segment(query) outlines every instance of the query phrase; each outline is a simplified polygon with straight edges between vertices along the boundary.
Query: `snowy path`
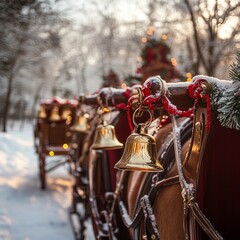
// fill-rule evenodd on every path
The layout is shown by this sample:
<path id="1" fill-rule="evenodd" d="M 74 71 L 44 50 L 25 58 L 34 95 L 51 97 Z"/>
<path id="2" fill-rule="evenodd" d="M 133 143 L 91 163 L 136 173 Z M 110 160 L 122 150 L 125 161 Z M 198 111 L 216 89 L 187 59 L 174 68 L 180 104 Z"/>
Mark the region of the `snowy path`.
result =
<path id="1" fill-rule="evenodd" d="M 0 133 L 0 240 L 70 240 L 74 239 L 70 225 L 67 210 L 71 202 L 71 187 L 72 181 L 71 177 L 68 173 L 66 168 L 62 167 L 49 174 L 48 179 L 48 189 L 44 191 L 40 190 L 39 186 L 38 171 L 38 159 L 33 146 L 33 128 L 31 124 L 27 124 L 21 132 L 17 126 L 7 133 Z"/>

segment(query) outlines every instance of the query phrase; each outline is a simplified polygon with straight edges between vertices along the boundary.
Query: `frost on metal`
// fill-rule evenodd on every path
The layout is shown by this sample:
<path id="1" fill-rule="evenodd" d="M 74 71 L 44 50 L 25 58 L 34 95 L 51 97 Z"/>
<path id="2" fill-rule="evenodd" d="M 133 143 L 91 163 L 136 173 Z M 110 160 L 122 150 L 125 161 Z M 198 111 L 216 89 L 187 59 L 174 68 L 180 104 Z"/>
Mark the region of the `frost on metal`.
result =
<path id="1" fill-rule="evenodd" d="M 149 219 L 152 227 L 158 239 L 160 238 L 159 233 L 156 222 L 155 216 L 153 212 L 152 208 L 148 195 L 144 195 L 141 199 L 141 204 L 143 211 L 145 219 Z"/>

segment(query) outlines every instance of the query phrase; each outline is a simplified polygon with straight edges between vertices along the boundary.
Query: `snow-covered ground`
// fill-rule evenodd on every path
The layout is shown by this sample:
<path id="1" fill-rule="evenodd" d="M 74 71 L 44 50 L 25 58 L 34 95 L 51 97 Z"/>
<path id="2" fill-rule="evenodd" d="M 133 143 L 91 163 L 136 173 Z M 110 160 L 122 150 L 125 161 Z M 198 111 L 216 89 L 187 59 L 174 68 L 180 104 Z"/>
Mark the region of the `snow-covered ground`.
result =
<path id="1" fill-rule="evenodd" d="M 68 173 L 67 168 L 63 166 L 48 174 L 48 185 L 47 190 L 40 190 L 40 184 L 38 176 L 38 159 L 33 146 L 33 123 L 27 123 L 21 130 L 19 124 L 14 124 L 14 127 L 10 128 L 7 133 L 0 133 L 0 240 L 70 240 L 74 239 L 68 216 L 68 209 L 71 204 L 71 187 L 73 179 Z M 90 234 L 89 240 L 93 239 Z"/>

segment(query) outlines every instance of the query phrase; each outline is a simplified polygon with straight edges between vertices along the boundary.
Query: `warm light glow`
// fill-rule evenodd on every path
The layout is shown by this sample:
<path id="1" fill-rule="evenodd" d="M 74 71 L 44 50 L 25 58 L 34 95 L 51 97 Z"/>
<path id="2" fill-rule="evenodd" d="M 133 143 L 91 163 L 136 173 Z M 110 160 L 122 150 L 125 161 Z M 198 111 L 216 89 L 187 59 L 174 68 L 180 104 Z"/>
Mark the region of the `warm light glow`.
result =
<path id="1" fill-rule="evenodd" d="M 122 83 L 121 87 L 125 89 L 126 87 L 127 89 L 127 87 L 126 83 Z"/>
<path id="2" fill-rule="evenodd" d="M 137 56 L 137 62 L 141 62 L 142 60 L 143 59 L 139 56 L 138 58 Z"/>
<path id="3" fill-rule="evenodd" d="M 152 26 L 150 26 L 147 31 L 147 35 L 151 36 L 152 34 L 153 36 L 154 31 L 154 27 Z"/>
<path id="4" fill-rule="evenodd" d="M 189 72 L 187 74 L 186 72 L 186 76 L 189 78 L 192 78 L 192 74 Z"/>
<path id="5" fill-rule="evenodd" d="M 54 156 L 54 151 L 50 151 L 49 154 L 49 156 Z"/>
<path id="6" fill-rule="evenodd" d="M 67 118 L 66 123 L 68 125 L 71 123 L 72 119 L 73 118 L 69 115 Z"/>
<path id="7" fill-rule="evenodd" d="M 177 62 L 175 58 L 171 58 L 171 62 L 173 66 L 176 66 L 177 64 Z"/>
<path id="8" fill-rule="evenodd" d="M 185 81 L 190 82 L 192 79 L 192 75 L 189 71 L 187 74 L 186 72 L 187 80 Z"/>
<path id="9" fill-rule="evenodd" d="M 163 34 L 162 37 L 163 40 L 167 40 L 168 36 L 165 34 Z"/>
<path id="10" fill-rule="evenodd" d="M 143 43 L 146 43 L 147 42 L 147 38 L 145 37 L 143 37 L 142 40 Z"/>
<path id="11" fill-rule="evenodd" d="M 105 113 L 111 112 L 109 111 L 111 110 L 107 107 L 105 107 L 101 110 Z"/>
<path id="12" fill-rule="evenodd" d="M 62 148 L 63 146 L 63 149 L 68 149 L 69 145 L 68 147 L 68 144 L 64 143 L 66 144 L 63 144 Z"/>

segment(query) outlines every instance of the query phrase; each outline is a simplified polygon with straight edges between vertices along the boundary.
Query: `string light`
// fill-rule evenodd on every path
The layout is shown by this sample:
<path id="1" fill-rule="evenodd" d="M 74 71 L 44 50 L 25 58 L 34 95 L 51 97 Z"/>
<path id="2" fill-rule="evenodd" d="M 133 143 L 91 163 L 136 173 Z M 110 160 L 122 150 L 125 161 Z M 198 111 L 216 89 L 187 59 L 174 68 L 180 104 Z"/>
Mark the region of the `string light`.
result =
<path id="1" fill-rule="evenodd" d="M 68 144 L 64 143 L 66 144 L 63 144 L 63 147 L 62 145 L 63 149 L 68 149 Z"/>
<path id="2" fill-rule="evenodd" d="M 164 41 L 167 40 L 168 37 L 167 34 L 163 34 L 162 37 L 162 38 Z"/>
<path id="3" fill-rule="evenodd" d="M 171 58 L 171 62 L 173 66 L 176 66 L 177 64 L 177 62 L 175 58 Z"/>
<path id="4" fill-rule="evenodd" d="M 142 40 L 143 43 L 146 43 L 147 42 L 147 38 L 145 37 L 143 37 Z"/>
<path id="5" fill-rule="evenodd" d="M 187 82 L 190 82 L 192 79 L 192 75 L 189 71 L 188 73 L 186 73 L 187 78 Z"/>
<path id="6" fill-rule="evenodd" d="M 152 26 L 150 26 L 147 31 L 147 35 L 149 35 L 150 36 L 154 34 L 154 27 Z"/>
<path id="7" fill-rule="evenodd" d="M 121 86 L 123 89 L 127 88 L 127 87 L 126 83 L 122 83 Z"/>
<path id="8" fill-rule="evenodd" d="M 54 156 L 54 151 L 50 151 L 49 154 L 49 156 Z"/>

